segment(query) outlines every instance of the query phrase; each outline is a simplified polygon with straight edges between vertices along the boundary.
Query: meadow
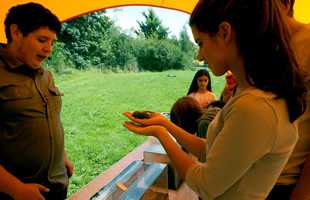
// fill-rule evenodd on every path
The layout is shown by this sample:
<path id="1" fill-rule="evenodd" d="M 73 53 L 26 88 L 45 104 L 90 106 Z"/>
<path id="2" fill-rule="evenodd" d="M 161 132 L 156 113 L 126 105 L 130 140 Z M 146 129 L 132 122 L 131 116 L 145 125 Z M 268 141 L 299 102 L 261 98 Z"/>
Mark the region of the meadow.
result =
<path id="1" fill-rule="evenodd" d="M 176 71 L 154 72 L 124 73 L 102 73 L 94 71 L 75 71 L 71 74 L 55 75 L 55 81 L 56 85 L 64 95 L 61 116 L 65 132 L 65 147 L 67 155 L 74 165 L 74 175 L 71 177 L 68 192 L 69 197 L 98 176 L 127 154 L 145 141 L 147 137 L 134 134 L 130 132 L 122 126 L 126 118 L 121 114 L 126 111 L 147 110 L 158 112 L 169 112 L 172 105 L 179 97 L 185 96 L 196 71 Z M 212 89 L 218 99 L 225 84 L 225 77 L 214 77 L 211 73 Z M 175 75 L 175 77 L 170 77 L 167 75 Z"/>

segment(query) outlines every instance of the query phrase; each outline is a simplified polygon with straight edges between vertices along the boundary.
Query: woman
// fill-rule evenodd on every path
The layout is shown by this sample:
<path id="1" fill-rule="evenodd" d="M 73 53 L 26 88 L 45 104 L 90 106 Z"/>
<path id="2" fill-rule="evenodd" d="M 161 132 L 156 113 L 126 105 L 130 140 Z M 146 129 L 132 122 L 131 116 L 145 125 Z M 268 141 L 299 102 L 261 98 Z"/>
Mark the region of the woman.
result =
<path id="1" fill-rule="evenodd" d="M 201 104 L 202 108 L 206 109 L 209 103 L 214 101 L 217 99 L 216 95 L 212 92 L 211 85 L 211 79 L 210 75 L 208 71 L 204 69 L 201 69 L 197 71 L 193 79 L 189 89 L 187 95 L 194 98 Z"/>
<path id="2" fill-rule="evenodd" d="M 229 69 L 235 76 L 238 83 L 235 93 L 214 119 L 209 126 L 206 140 L 190 134 L 173 124 L 159 113 L 154 113 L 149 120 L 134 119 L 129 112 L 123 114 L 136 123 L 125 122 L 124 126 L 133 132 L 143 135 L 149 135 L 157 137 L 165 149 L 173 165 L 191 188 L 203 199 L 265 199 L 275 183 L 296 144 L 298 132 L 294 122 L 305 110 L 305 100 L 306 88 L 304 75 L 299 68 L 292 50 L 288 31 L 279 12 L 278 1 L 270 0 L 200 0 L 196 6 L 190 18 L 190 23 L 195 40 L 199 46 L 199 59 L 204 60 L 208 65 L 214 75 L 219 76 L 224 75 Z M 169 133 L 174 137 L 194 156 L 207 158 L 204 164 L 194 161 L 175 144 Z"/>

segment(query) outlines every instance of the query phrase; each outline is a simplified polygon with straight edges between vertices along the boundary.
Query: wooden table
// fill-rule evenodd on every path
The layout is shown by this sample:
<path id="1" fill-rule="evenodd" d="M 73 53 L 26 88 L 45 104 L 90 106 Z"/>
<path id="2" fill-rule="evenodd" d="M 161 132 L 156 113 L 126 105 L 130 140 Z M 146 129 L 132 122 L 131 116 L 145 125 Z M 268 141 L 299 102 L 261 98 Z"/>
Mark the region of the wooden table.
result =
<path id="1" fill-rule="evenodd" d="M 143 154 L 144 150 L 151 146 L 157 139 L 153 137 L 149 137 L 149 139 L 131 152 L 100 175 L 92 181 L 68 198 L 68 200 L 87 200 L 95 194 L 102 188 L 112 180 L 130 164 L 136 160 L 143 160 Z M 185 182 L 183 182 L 180 187 L 176 190 L 169 190 L 169 200 L 198 200 L 198 195 L 189 188 Z"/>

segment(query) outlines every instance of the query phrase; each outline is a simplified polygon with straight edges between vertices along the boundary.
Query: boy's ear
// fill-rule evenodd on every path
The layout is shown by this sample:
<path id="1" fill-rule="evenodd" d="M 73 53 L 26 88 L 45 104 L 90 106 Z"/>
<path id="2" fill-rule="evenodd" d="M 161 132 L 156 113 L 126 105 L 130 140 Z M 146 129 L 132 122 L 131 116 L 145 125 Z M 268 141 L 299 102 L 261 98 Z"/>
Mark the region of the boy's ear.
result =
<path id="1" fill-rule="evenodd" d="M 19 29 L 17 24 L 13 24 L 10 26 L 10 30 L 12 41 L 16 41 L 23 37 L 23 35 Z"/>
<path id="2" fill-rule="evenodd" d="M 232 36 L 232 31 L 230 23 L 226 22 L 221 22 L 219 26 L 219 31 L 217 32 L 221 35 L 220 36 L 224 41 L 226 43 L 230 41 Z"/>

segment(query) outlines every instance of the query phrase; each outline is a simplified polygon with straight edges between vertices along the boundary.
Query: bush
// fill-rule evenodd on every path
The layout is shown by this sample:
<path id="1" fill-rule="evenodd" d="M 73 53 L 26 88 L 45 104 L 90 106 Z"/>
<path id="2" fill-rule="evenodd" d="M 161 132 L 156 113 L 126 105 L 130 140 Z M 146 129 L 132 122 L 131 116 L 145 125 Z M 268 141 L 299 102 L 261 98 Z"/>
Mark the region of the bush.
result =
<path id="1" fill-rule="evenodd" d="M 146 39 L 148 40 L 139 39 L 136 46 L 136 56 L 138 64 L 140 71 L 157 71 L 176 70 L 180 70 L 189 69 L 193 67 L 193 65 L 190 57 L 183 52 L 179 47 L 172 43 L 167 40 Z"/>

